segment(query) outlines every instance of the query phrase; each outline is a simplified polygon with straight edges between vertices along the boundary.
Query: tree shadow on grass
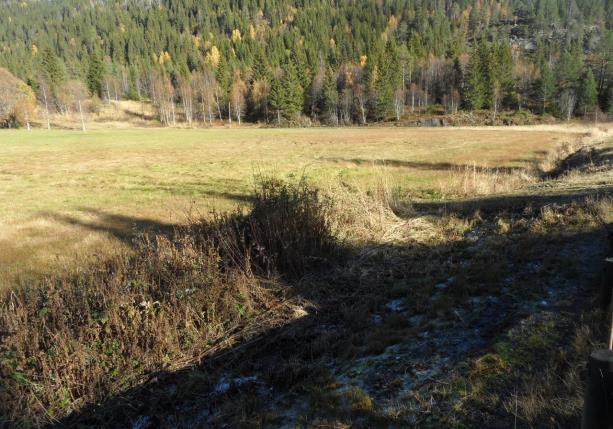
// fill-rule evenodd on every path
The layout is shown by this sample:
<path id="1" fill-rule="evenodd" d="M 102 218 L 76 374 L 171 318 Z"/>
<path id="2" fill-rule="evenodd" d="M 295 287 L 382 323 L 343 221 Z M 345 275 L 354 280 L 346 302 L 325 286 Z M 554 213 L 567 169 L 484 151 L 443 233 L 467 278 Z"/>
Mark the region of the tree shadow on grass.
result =
<path id="1" fill-rule="evenodd" d="M 425 162 L 401 160 L 389 159 L 338 158 L 323 158 L 324 161 L 339 163 L 348 162 L 357 165 L 368 165 L 397 167 L 430 171 L 463 171 L 467 170 L 474 171 L 478 173 L 491 172 L 497 172 L 505 174 L 509 174 L 513 172 L 525 170 L 525 167 L 513 166 L 486 167 L 474 164 L 457 164 L 445 162 Z"/>
<path id="2" fill-rule="evenodd" d="M 176 231 L 180 224 L 170 223 L 155 219 L 137 217 L 107 212 L 102 210 L 91 208 L 80 208 L 79 212 L 87 216 L 78 216 L 46 211 L 39 214 L 60 223 L 77 227 L 96 232 L 109 234 L 127 244 L 132 245 L 135 236 L 143 233 L 169 235 Z M 203 191 L 200 196 L 224 199 L 236 203 L 238 208 L 253 201 L 253 197 L 248 195 L 217 191 Z M 202 214 L 198 212 L 192 213 L 188 211 L 182 214 L 189 220 L 197 220 Z M 189 219 L 194 215 L 197 219 Z"/>
<path id="3" fill-rule="evenodd" d="M 47 212 L 40 213 L 41 215 L 63 224 L 73 226 L 87 230 L 100 233 L 109 234 L 115 238 L 125 243 L 130 245 L 134 244 L 134 239 L 136 235 L 144 233 L 167 235 L 171 235 L 179 225 L 177 225 L 156 220 L 109 213 L 100 210 L 88 208 L 79 210 L 94 219 L 88 220 L 75 216 L 57 213 Z"/>
<path id="4" fill-rule="evenodd" d="M 552 171 L 548 173 L 546 177 L 553 179 L 559 178 L 571 170 L 576 171 L 583 171 L 596 168 L 613 168 L 613 145 L 600 148 L 601 147 L 592 147 L 584 148 L 572 154 L 560 162 L 558 166 Z"/>
<path id="5" fill-rule="evenodd" d="M 213 189 L 207 189 L 206 183 L 201 181 L 181 182 L 179 183 L 170 181 L 168 182 L 157 183 L 150 185 L 135 186 L 130 189 L 136 192 L 150 192 L 154 190 L 157 192 L 163 192 L 173 196 L 189 197 L 195 199 L 213 200 L 217 199 L 224 200 L 237 204 L 243 204 L 253 202 L 253 196 L 241 192 L 221 191 Z"/>
<path id="6" fill-rule="evenodd" d="M 542 260 L 543 256 L 513 255 L 522 248 L 484 257 L 474 269 L 449 266 L 449 260 L 458 259 L 467 251 L 466 244 L 455 245 L 451 243 L 415 249 L 412 243 L 397 245 L 371 243 L 358 247 L 339 247 L 339 260 L 325 269 L 311 269 L 301 279 L 286 281 L 284 286 L 293 290 L 293 304 L 301 303 L 304 314 L 298 318 L 289 317 L 283 324 L 238 338 L 233 344 L 215 344 L 216 351 L 195 364 L 178 371 L 160 371 L 149 375 L 146 382 L 96 404 L 90 404 L 56 423 L 56 427 L 215 427 L 231 423 L 210 419 L 212 415 L 242 416 L 247 425 L 265 422 L 273 426 L 285 423 L 271 408 L 278 397 L 287 397 L 291 404 L 309 393 L 301 388 L 324 379 L 330 367 L 343 362 L 347 365 L 397 346 L 395 364 L 374 362 L 375 368 L 366 388 L 373 396 L 399 393 L 391 387 L 375 388 L 390 377 L 411 381 L 419 388 L 419 374 L 424 365 L 445 361 L 448 368 L 483 351 L 508 327 L 527 315 L 522 302 L 551 296 L 547 288 L 537 289 L 533 273 L 526 273 L 526 279 L 516 278 L 517 285 L 528 284 L 530 289 L 503 292 L 502 282 L 509 273 L 519 271 L 511 263 L 497 269 L 501 259 L 518 257 L 521 264 L 530 265 L 532 257 Z M 178 226 L 128 217 L 96 213 L 104 220 L 96 223 L 76 222 L 70 218 L 64 221 L 97 231 L 107 231 L 126 241 L 125 228 L 110 225 L 121 225 L 169 234 Z M 433 320 L 437 318 L 438 306 L 452 316 L 443 328 L 420 328 L 422 333 L 434 329 L 434 335 L 421 336 L 398 322 L 398 314 L 407 319 L 420 314 Z M 365 276 L 361 274 L 366 267 L 348 267 L 343 264 L 354 255 L 364 253 L 370 245 L 375 249 L 376 270 Z M 486 215 L 495 216 L 497 210 L 522 210 L 522 205 L 535 203 L 498 197 L 492 199 L 489 209 L 481 207 Z M 562 237 L 534 237 L 534 240 L 561 240 L 565 243 L 591 243 L 601 231 L 586 231 Z M 588 300 L 589 278 L 569 284 L 566 294 Z M 458 288 L 434 286 L 436 282 L 458 276 L 465 279 Z M 388 309 L 389 300 L 400 297 L 408 308 L 398 311 Z M 316 411 L 326 415 L 334 405 L 315 402 L 312 406 Z M 556 202 L 580 199 L 586 195 L 559 195 Z M 598 264 L 597 258 L 584 254 L 590 268 Z M 503 415 L 497 422 L 505 428 L 511 415 Z M 466 309 L 466 313 L 453 316 L 453 308 Z M 477 297 L 488 297 L 484 304 L 473 299 Z M 383 322 L 373 322 L 372 315 L 380 316 Z M 267 409 L 271 417 L 254 417 L 263 415 Z M 443 215 L 442 210 L 435 210 L 434 215 Z"/>
<path id="7" fill-rule="evenodd" d="M 486 214 L 490 214 L 502 211 L 520 211 L 529 208 L 538 210 L 547 205 L 554 204 L 563 204 L 588 198 L 599 198 L 613 195 L 613 185 L 604 185 L 588 188 L 579 188 L 575 190 L 560 192 L 545 191 L 541 194 L 517 194 L 489 196 L 454 200 L 432 201 L 412 201 L 412 207 L 419 214 L 426 215 L 440 215 L 446 213 L 452 213 L 464 215 L 470 215 L 477 211 Z"/>

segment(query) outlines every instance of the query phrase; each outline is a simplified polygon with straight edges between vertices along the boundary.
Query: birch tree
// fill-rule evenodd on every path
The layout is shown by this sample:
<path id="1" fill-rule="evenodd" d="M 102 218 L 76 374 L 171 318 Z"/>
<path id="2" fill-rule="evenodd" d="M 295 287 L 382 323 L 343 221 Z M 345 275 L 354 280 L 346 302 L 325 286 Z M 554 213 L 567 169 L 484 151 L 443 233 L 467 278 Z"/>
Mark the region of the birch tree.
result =
<path id="1" fill-rule="evenodd" d="M 193 101 L 194 97 L 192 89 L 193 89 L 191 81 L 191 75 L 186 73 L 179 77 L 178 85 L 179 89 L 179 95 L 181 102 L 183 110 L 184 117 L 189 126 L 192 126 L 193 118 Z"/>
<path id="2" fill-rule="evenodd" d="M 230 90 L 230 99 L 231 105 L 234 111 L 235 116 L 240 126 L 241 124 L 241 120 L 245 110 L 246 100 L 247 86 L 245 82 L 242 78 L 240 71 L 236 70 L 234 74 L 232 84 Z"/>

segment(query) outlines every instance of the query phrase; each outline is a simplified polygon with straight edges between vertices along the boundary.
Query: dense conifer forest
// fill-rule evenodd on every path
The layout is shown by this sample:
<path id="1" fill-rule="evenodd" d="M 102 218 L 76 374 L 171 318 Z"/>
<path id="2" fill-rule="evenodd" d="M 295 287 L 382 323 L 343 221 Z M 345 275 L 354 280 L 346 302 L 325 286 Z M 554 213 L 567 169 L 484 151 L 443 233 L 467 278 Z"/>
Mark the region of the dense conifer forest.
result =
<path id="1" fill-rule="evenodd" d="M 555 115 L 565 119 L 610 111 L 612 104 L 613 1 L 605 0 L 165 0 L 106 0 L 2 1 L 0 19 L 0 65 L 29 85 L 43 111 L 68 112 L 85 98 L 151 100 L 162 124 L 244 120 L 277 123 L 288 121 L 315 121 L 334 125 L 400 119 L 408 112 L 475 110 L 488 109 L 494 117 L 500 110 L 524 110 Z"/>

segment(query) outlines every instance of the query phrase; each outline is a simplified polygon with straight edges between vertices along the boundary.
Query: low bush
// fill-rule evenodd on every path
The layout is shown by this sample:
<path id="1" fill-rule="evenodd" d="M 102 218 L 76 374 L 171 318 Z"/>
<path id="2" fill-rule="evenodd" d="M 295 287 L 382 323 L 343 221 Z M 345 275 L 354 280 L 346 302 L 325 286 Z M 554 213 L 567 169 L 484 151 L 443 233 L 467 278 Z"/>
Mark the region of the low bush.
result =
<path id="1" fill-rule="evenodd" d="M 223 252 L 225 259 L 234 261 L 240 265 L 240 261 L 248 262 L 245 268 L 255 270 L 255 274 L 271 276 L 280 274 L 290 278 L 299 277 L 312 263 L 321 262 L 333 249 L 333 238 L 331 222 L 332 204 L 330 200 L 320 195 L 319 191 L 310 187 L 304 179 L 295 184 L 271 179 L 261 178 L 254 191 L 253 206 L 248 214 L 221 215 L 216 217 L 216 221 L 204 225 L 209 230 L 202 234 L 195 234 L 214 238 L 216 245 Z"/>
<path id="2" fill-rule="evenodd" d="M 39 426 L 63 417 L 87 404 L 97 403 L 145 381 L 150 374 L 163 370 L 170 371 L 195 363 L 229 337 L 250 326 L 261 327 L 255 317 L 271 309 L 283 298 L 274 286 L 283 275 L 290 277 L 300 276 L 313 260 L 326 258 L 335 247 L 327 218 L 327 203 L 303 182 L 295 185 L 264 179 L 257 188 L 251 212 L 215 216 L 212 220 L 195 222 L 179 229 L 171 236 L 142 236 L 135 244 L 135 251 L 97 264 L 67 277 L 47 277 L 38 284 L 3 291 L 0 303 L 0 425 Z"/>

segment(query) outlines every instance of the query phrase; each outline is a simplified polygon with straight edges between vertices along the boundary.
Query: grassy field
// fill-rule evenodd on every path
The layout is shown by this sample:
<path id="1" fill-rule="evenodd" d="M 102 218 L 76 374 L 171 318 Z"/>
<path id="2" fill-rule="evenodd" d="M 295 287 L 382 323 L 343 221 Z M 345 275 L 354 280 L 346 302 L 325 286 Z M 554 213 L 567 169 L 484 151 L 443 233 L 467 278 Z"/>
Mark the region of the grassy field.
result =
<path id="1" fill-rule="evenodd" d="M 210 209 L 226 210 L 246 202 L 251 192 L 254 176 L 261 173 L 284 177 L 307 176 L 314 184 L 325 185 L 333 181 L 367 186 L 377 181 L 382 172 L 412 198 L 442 198 L 462 192 L 461 186 L 450 187 L 454 177 L 482 171 L 482 167 L 501 168 L 504 173 L 532 165 L 558 144 L 575 141 L 586 130 L 542 127 L 538 128 L 430 129 L 386 128 L 306 129 L 138 129 L 78 131 L 0 131 L 0 286 L 43 273 L 86 262 L 91 256 L 116 250 L 121 239 L 136 229 L 182 223 L 188 213 L 202 213 Z M 475 192 L 464 185 L 464 193 Z"/>
<path id="2" fill-rule="evenodd" d="M 473 427 L 484 423 L 488 427 L 577 427 L 581 415 L 586 358 L 605 338 L 603 313 L 594 304 L 613 214 L 613 136 L 607 123 L 595 130 L 574 126 L 518 128 L 431 129 L 385 128 L 285 130 L 251 129 L 176 130 L 146 129 L 3 133 L 0 137 L 1 264 L 3 287 L 0 296 L 0 425 L 38 427 L 51 423 L 59 426 L 124 427 L 160 422 L 159 427 L 295 427 Z M 195 218 L 212 208 L 223 211 L 242 205 L 242 210 Z M 134 235 L 145 228 L 163 233 L 139 237 Z M 29 287 L 9 287 L 23 281 Z"/>

